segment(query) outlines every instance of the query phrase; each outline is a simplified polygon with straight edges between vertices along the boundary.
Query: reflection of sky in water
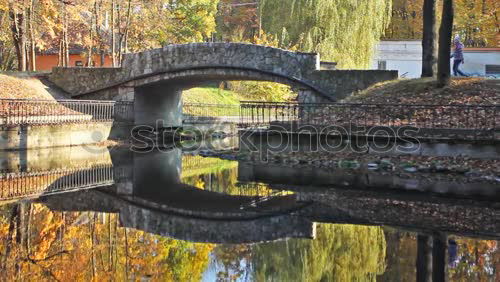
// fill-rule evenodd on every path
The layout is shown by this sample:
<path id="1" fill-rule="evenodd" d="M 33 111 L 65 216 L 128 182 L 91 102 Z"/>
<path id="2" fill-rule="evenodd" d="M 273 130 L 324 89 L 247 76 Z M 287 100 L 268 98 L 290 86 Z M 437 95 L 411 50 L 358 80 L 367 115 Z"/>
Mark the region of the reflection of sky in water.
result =
<path id="1" fill-rule="evenodd" d="M 207 282 L 216 281 L 219 277 L 218 273 L 226 271 L 224 265 L 218 262 L 216 257 L 212 252 L 209 259 L 210 261 L 206 271 L 203 274 L 202 281 Z M 249 271 L 238 277 L 234 279 L 235 282 L 240 281 L 254 281 L 251 271 Z M 247 269 L 252 266 L 249 265 L 246 259 L 242 259 L 238 261 L 238 262 L 241 269 Z M 234 277 L 236 273 L 231 270 L 230 275 Z"/>

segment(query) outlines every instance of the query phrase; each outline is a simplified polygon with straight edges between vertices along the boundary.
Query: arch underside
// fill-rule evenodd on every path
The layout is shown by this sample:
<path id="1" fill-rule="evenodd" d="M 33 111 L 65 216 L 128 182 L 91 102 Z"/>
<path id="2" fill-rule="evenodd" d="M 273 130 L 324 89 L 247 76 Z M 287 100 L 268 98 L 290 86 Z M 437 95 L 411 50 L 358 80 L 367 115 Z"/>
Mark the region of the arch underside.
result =
<path id="1" fill-rule="evenodd" d="M 138 77 L 128 83 L 129 86 L 137 87 L 141 87 L 162 84 L 170 85 L 174 84 L 182 89 L 191 88 L 213 82 L 228 81 L 262 81 L 280 83 L 291 87 L 298 90 L 309 90 L 323 96 L 328 97 L 321 90 L 309 83 L 298 78 L 286 76 L 272 72 L 254 69 L 219 66 L 217 67 L 204 67 L 178 70 L 154 74 L 149 74 Z"/>
<path id="2" fill-rule="evenodd" d="M 306 91 L 312 95 L 324 96 L 321 92 L 313 86 L 302 80 L 273 73 L 259 70 L 222 67 L 211 67 L 209 68 L 200 68 L 181 70 L 155 74 L 145 75 L 127 83 L 126 86 L 134 89 L 134 99 L 135 103 L 134 107 L 136 124 L 152 126 L 158 127 L 158 123 L 162 125 L 161 127 L 178 127 L 182 126 L 182 94 L 183 90 L 205 85 L 212 82 L 229 81 L 233 81 L 237 80 L 242 81 L 248 80 L 255 81 L 265 81 L 278 83 L 291 86 L 293 90 L 297 92 Z"/>
<path id="3" fill-rule="evenodd" d="M 119 214 L 121 226 L 141 230 L 150 233 L 193 242 L 220 243 L 229 243 L 236 244 L 272 241 L 284 238 L 314 238 L 314 223 L 307 218 L 291 215 L 284 211 L 257 217 L 246 214 L 242 212 L 239 216 L 235 215 L 229 218 L 223 218 L 218 212 L 211 212 L 209 217 L 205 211 L 205 217 L 201 217 L 196 214 L 192 214 L 192 210 L 186 209 L 180 214 L 158 209 L 158 203 L 154 204 L 144 201 L 136 202 L 125 199 L 118 195 L 95 190 L 90 190 L 85 192 L 79 191 L 72 193 L 72 197 L 78 199 L 78 204 L 65 200 L 69 196 L 59 194 L 37 200 L 53 210 L 58 211 L 84 212 L 89 211 Z"/>

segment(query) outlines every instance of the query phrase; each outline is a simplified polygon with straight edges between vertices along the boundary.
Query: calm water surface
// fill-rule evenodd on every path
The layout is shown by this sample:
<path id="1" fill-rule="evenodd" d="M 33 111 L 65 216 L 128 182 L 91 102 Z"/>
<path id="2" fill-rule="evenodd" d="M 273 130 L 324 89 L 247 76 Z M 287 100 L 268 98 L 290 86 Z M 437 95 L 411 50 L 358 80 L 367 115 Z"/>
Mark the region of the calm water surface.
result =
<path id="1" fill-rule="evenodd" d="M 417 234 L 446 234 L 448 242 L 446 268 L 451 281 L 498 281 L 500 277 L 500 251 L 497 240 L 500 229 L 495 218 L 496 206 L 483 197 L 453 195 L 451 200 L 438 193 L 386 190 L 362 187 L 359 181 L 350 186 L 329 183 L 320 171 L 309 172 L 258 166 L 183 153 L 179 150 L 137 154 L 122 150 L 101 150 L 97 148 L 67 148 L 5 154 L 1 156 L 0 257 L 0 276 L 7 281 L 85 281 L 89 280 L 214 281 L 416 281 Z M 315 187 L 306 186 L 308 172 Z"/>

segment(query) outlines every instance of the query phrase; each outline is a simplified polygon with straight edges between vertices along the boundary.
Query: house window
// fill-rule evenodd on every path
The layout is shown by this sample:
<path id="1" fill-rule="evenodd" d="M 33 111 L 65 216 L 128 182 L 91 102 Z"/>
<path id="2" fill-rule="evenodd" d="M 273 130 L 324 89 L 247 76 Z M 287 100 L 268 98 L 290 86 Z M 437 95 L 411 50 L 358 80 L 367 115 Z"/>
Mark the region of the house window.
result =
<path id="1" fill-rule="evenodd" d="M 83 67 L 83 62 L 81 61 L 76 61 L 75 64 L 76 67 Z"/>
<path id="2" fill-rule="evenodd" d="M 387 65 L 386 67 L 387 64 L 386 61 L 378 61 L 378 70 L 385 70 L 387 69 Z"/>
<path id="3" fill-rule="evenodd" d="M 500 65 L 486 65 L 485 68 L 485 73 L 487 76 L 490 75 L 496 75 L 494 76 L 500 75 Z"/>

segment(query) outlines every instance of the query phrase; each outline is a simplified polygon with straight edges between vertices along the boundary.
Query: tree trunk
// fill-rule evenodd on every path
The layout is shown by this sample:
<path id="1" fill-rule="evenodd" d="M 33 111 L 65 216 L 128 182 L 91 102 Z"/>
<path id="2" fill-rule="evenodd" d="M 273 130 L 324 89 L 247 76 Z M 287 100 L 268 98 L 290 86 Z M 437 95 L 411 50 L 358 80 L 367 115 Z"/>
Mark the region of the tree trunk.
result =
<path id="1" fill-rule="evenodd" d="M 423 25 L 423 36 L 422 45 L 423 49 L 422 64 L 422 77 L 433 77 L 437 70 L 437 40 L 436 17 L 436 8 L 437 10 L 436 0 L 424 0 Z"/>
<path id="2" fill-rule="evenodd" d="M 119 31 L 119 46 L 118 63 L 121 67 L 123 58 L 123 54 L 128 52 L 128 35 L 131 18 L 131 0 L 128 0 L 127 11 L 126 19 L 125 24 L 124 30 L 121 29 L 121 25 L 120 24 Z M 121 23 L 121 18 L 119 15 L 119 19 Z"/>
<path id="3" fill-rule="evenodd" d="M 446 272 L 446 268 L 447 262 L 446 258 L 447 246 L 447 237 L 443 234 L 436 234 L 433 238 L 433 252 L 432 256 L 433 262 L 432 271 L 433 275 L 433 282 L 442 282 L 447 281 Z"/>
<path id="4" fill-rule="evenodd" d="M 92 13 L 91 16 L 90 21 L 91 19 L 89 33 L 90 45 L 88 49 L 87 60 L 87 67 L 91 67 L 92 66 L 93 48 L 94 44 L 93 33 L 94 15 Z"/>
<path id="5" fill-rule="evenodd" d="M 26 71 L 27 62 L 26 53 L 26 37 L 24 27 L 24 23 L 25 19 L 24 14 L 24 10 L 22 14 L 15 10 L 11 2 L 9 8 L 9 13 L 11 20 L 11 29 L 17 57 L 18 63 L 18 71 Z"/>
<path id="6" fill-rule="evenodd" d="M 103 10 L 102 7 L 103 3 L 102 0 L 100 1 L 95 1 L 94 9 L 95 9 L 96 36 L 99 40 L 98 47 L 99 45 L 100 65 L 101 67 L 104 66 L 105 60 L 105 49 L 104 51 L 105 46 L 104 35 L 102 34 L 101 25 L 101 19 L 100 14 Z M 104 18 L 105 22 L 107 20 L 107 16 L 105 16 Z"/>
<path id="7" fill-rule="evenodd" d="M 29 15 L 28 20 L 28 26 L 29 38 L 30 44 L 29 42 L 30 49 L 28 53 L 30 58 L 30 70 L 32 71 L 36 71 L 36 51 L 33 22 L 34 22 L 34 0 L 30 0 L 29 10 L 28 11 Z"/>
<path id="8" fill-rule="evenodd" d="M 101 44 L 100 50 L 101 48 L 100 55 L 100 65 L 102 68 L 105 64 L 105 55 L 104 48 Z"/>
<path id="9" fill-rule="evenodd" d="M 261 39 L 262 37 L 262 6 L 264 5 L 263 1 L 259 1 L 257 2 L 258 8 L 257 7 L 258 15 L 258 38 Z"/>
<path id="10" fill-rule="evenodd" d="M 63 67 L 64 62 L 63 61 L 63 41 L 62 36 L 61 34 L 61 38 L 59 42 L 58 59 L 58 67 Z"/>
<path id="11" fill-rule="evenodd" d="M 115 67 L 116 67 L 116 55 L 115 36 L 115 0 L 112 0 L 111 3 L 111 25 L 110 29 L 111 35 L 111 52 L 112 66 Z"/>
<path id="12" fill-rule="evenodd" d="M 68 67 L 70 66 L 70 62 L 69 55 L 70 57 L 69 50 L 69 43 L 68 38 L 67 27 L 66 25 L 66 30 L 64 34 L 64 51 L 65 49 L 64 56 L 65 66 Z"/>
<path id="13" fill-rule="evenodd" d="M 422 235 L 417 235 L 417 244 L 416 279 L 417 282 L 432 282 L 432 241 L 430 236 Z"/>
<path id="14" fill-rule="evenodd" d="M 123 41 L 122 19 L 122 17 L 120 4 L 117 4 L 116 11 L 117 9 L 117 34 L 118 38 L 117 39 L 117 48 L 118 46 L 116 57 L 118 67 L 119 66 L 121 66 L 122 45 Z"/>
<path id="15" fill-rule="evenodd" d="M 64 67 L 68 67 L 69 63 L 69 50 L 67 31 L 67 17 L 66 4 L 62 2 L 61 7 L 61 16 L 60 21 L 61 19 L 62 29 L 60 38 L 59 59 L 59 64 L 57 65 Z"/>
<path id="16" fill-rule="evenodd" d="M 450 60 L 451 40 L 452 34 L 454 13 L 454 9 L 453 0 L 443 0 L 442 20 L 439 32 L 439 48 L 438 69 L 438 73 L 437 77 L 438 81 L 438 87 L 444 87 L 450 83 Z"/>
<path id="17" fill-rule="evenodd" d="M 91 244 L 91 254 L 92 276 L 92 280 L 93 282 L 97 274 L 96 262 L 95 247 L 95 243 L 94 245 L 95 239 L 95 216 L 96 218 L 95 212 L 92 218 L 90 218 L 90 212 L 89 215 L 89 224 Z"/>
<path id="18" fill-rule="evenodd" d="M 69 50 L 68 31 L 68 16 L 66 4 L 64 4 L 64 56 L 65 66 L 68 67 L 70 66 L 69 55 Z"/>

